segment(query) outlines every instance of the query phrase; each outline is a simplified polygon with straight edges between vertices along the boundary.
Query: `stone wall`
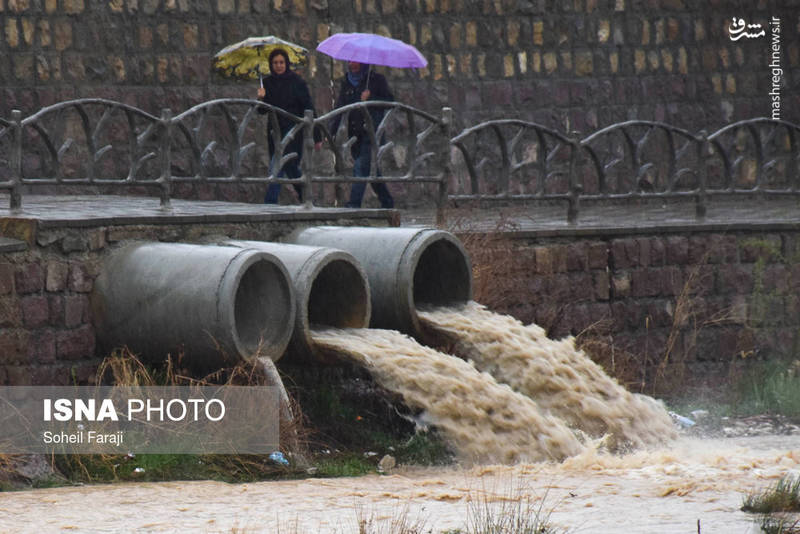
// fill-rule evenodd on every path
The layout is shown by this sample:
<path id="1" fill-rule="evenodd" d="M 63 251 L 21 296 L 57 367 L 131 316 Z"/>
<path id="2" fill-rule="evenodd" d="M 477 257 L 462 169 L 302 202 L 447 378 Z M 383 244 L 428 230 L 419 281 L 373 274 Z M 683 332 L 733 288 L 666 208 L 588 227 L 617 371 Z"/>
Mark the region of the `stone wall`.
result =
<path id="1" fill-rule="evenodd" d="M 454 107 L 461 128 L 487 118 L 526 118 L 563 131 L 587 133 L 626 119 L 660 120 L 693 131 L 714 129 L 734 120 L 771 115 L 771 36 L 732 41 L 727 31 L 734 16 L 769 29 L 773 17 L 780 19 L 781 118 L 800 123 L 800 3 L 796 0 L 713 0 L 696 4 L 681 0 L 78 0 L 0 0 L 0 117 L 8 117 L 15 107 L 27 115 L 48 104 L 79 97 L 103 97 L 130 103 L 155 114 L 165 106 L 177 111 L 216 97 L 253 97 L 257 84 L 223 80 L 210 69 L 213 54 L 226 45 L 253 35 L 275 34 L 314 49 L 318 42 L 337 31 L 362 31 L 382 33 L 415 44 L 429 60 L 429 67 L 418 72 L 389 69 L 388 76 L 398 99 L 436 113 L 443 105 Z M 318 109 L 330 109 L 332 100 L 331 74 L 341 76 L 342 64 L 314 52 L 303 75 L 310 81 Z"/>
<path id="2" fill-rule="evenodd" d="M 500 312 L 508 313 L 527 323 L 534 322 L 547 329 L 551 337 L 575 336 L 605 340 L 616 348 L 619 362 L 627 356 L 635 359 L 644 379 L 652 380 L 656 367 L 669 352 L 669 367 L 692 372 L 698 381 L 708 381 L 728 372 L 736 360 L 770 358 L 795 354 L 800 338 L 800 232 L 782 230 L 738 231 L 648 232 L 632 229 L 625 233 L 592 237 L 552 237 L 468 236 L 464 238 L 476 266 L 476 299 Z"/>

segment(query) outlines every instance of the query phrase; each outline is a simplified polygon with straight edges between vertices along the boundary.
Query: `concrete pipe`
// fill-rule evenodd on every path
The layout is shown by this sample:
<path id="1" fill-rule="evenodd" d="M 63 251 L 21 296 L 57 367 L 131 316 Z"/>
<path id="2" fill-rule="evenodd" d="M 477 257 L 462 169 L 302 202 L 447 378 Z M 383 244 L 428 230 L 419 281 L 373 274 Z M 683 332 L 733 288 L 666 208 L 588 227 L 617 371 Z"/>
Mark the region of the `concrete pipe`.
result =
<path id="1" fill-rule="evenodd" d="M 128 246 L 115 252 L 105 261 L 92 293 L 92 306 L 99 346 L 104 352 L 123 345 L 147 359 L 161 360 L 168 354 L 184 354 L 183 364 L 195 369 L 214 370 L 260 356 L 277 360 L 284 352 L 291 336 L 295 313 L 295 299 L 289 274 L 280 260 L 267 252 L 227 247 L 166 243 L 142 243 Z"/>
<path id="2" fill-rule="evenodd" d="M 470 263 L 466 252 L 459 240 L 448 232 L 427 228 L 313 227 L 293 233 L 288 240 L 297 244 L 330 247 L 345 250 L 354 256 L 367 273 L 372 301 L 372 314 L 371 327 L 395 329 L 414 336 L 422 335 L 416 309 L 425 305 L 444 306 L 468 302 L 472 297 L 472 279 Z"/>
<path id="3" fill-rule="evenodd" d="M 286 267 L 293 283 L 296 301 L 296 314 L 294 331 L 290 343 L 291 356 L 302 359 L 306 354 L 316 360 L 325 360 L 324 355 L 320 354 L 311 339 L 311 325 L 329 326 L 341 328 L 365 328 L 369 325 L 371 312 L 370 291 L 366 273 L 353 256 L 345 251 L 322 247 L 316 247 L 255 241 L 228 241 L 223 244 L 267 252 L 279 258 Z"/>

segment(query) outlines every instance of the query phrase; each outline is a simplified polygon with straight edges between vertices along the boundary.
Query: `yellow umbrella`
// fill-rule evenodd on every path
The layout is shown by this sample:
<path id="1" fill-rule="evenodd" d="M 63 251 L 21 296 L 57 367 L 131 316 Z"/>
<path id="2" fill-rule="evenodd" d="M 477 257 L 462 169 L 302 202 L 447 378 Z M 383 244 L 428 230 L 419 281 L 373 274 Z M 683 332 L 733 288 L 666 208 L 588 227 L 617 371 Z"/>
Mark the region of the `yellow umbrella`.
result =
<path id="1" fill-rule="evenodd" d="M 308 60 L 308 50 L 300 46 L 273 36 L 266 36 L 262 37 L 251 37 L 240 42 L 226 47 L 218 52 L 214 57 L 214 65 L 224 76 L 248 79 L 260 79 L 262 75 L 269 73 L 269 54 L 278 47 L 286 51 L 292 65 L 305 65 Z"/>

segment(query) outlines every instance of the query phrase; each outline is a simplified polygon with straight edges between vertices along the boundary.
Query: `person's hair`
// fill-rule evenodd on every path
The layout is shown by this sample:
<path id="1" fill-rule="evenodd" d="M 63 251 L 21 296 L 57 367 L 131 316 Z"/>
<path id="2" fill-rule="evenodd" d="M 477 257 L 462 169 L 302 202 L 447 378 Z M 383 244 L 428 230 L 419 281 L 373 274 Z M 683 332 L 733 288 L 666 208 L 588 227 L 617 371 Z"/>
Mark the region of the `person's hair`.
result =
<path id="1" fill-rule="evenodd" d="M 276 48 L 270 53 L 269 58 L 269 67 L 272 72 L 272 66 L 273 58 L 278 55 L 283 55 L 285 62 L 287 71 L 290 70 L 291 63 L 288 54 L 284 49 L 280 48 Z"/>

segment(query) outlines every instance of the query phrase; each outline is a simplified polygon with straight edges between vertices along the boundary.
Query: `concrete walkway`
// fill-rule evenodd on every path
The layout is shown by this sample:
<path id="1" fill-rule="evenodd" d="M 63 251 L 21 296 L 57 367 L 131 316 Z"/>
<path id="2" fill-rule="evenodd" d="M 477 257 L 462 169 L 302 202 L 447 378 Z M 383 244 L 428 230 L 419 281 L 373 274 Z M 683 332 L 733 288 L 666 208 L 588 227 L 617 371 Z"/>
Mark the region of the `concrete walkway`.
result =
<path id="1" fill-rule="evenodd" d="M 448 209 L 445 228 L 458 232 L 486 232 L 499 231 L 516 235 L 561 236 L 597 235 L 643 233 L 663 230 L 676 231 L 724 231 L 772 228 L 776 230 L 800 228 L 800 201 L 792 198 L 761 200 L 740 198 L 731 200 L 716 200 L 709 202 L 707 216 L 703 220 L 695 217 L 693 203 L 661 203 L 614 205 L 583 205 L 575 225 L 566 222 L 566 207 L 549 205 L 465 207 Z M 435 212 L 432 208 L 403 210 L 359 209 L 315 207 L 309 210 L 297 205 L 270 205 L 212 201 L 194 201 L 173 199 L 171 209 L 162 209 L 157 198 L 103 195 L 65 196 L 43 195 L 25 195 L 21 211 L 10 212 L 6 196 L 0 196 L 0 238 L 3 221 L 31 221 L 41 228 L 68 227 L 90 227 L 103 225 L 215 223 L 226 222 L 344 220 L 385 220 L 389 224 L 400 224 L 404 226 L 435 226 Z"/>
<path id="2" fill-rule="evenodd" d="M 656 231 L 684 232 L 703 231 L 727 231 L 772 228 L 776 230 L 789 229 L 800 229 L 800 200 L 791 198 L 776 198 L 765 200 L 739 198 L 730 200 L 716 200 L 709 202 L 706 216 L 702 219 L 695 218 L 694 203 L 672 203 L 652 202 L 648 204 L 582 205 L 576 224 L 569 224 L 566 219 L 566 206 L 511 206 L 488 208 L 461 208 L 448 210 L 446 228 L 456 232 L 488 232 L 499 231 L 520 237 L 529 236 L 580 236 L 649 233 Z M 434 225 L 436 215 L 429 210 L 409 210 L 401 212 L 402 225 Z"/>

